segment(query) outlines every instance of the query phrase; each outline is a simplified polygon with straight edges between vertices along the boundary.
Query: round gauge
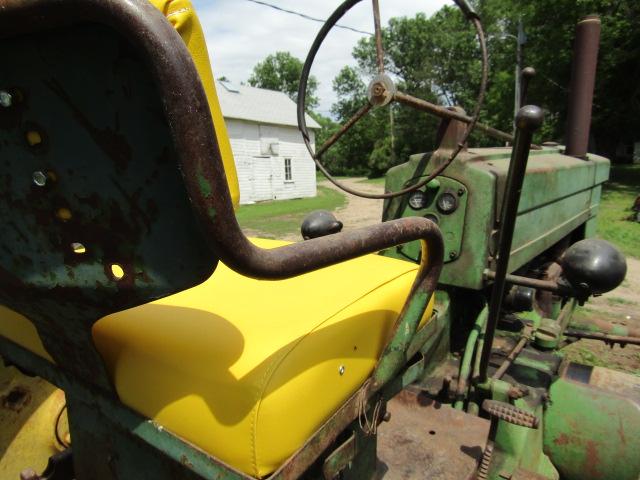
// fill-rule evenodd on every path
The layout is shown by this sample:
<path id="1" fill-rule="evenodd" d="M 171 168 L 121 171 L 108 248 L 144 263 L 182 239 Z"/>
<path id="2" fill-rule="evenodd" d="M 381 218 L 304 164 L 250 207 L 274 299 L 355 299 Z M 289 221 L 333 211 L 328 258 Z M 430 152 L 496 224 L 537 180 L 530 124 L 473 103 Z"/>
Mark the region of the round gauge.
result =
<path id="1" fill-rule="evenodd" d="M 435 223 L 435 224 L 439 224 L 439 220 L 437 216 L 434 214 L 428 213 L 430 214 L 427 214 L 423 217 L 425 218 Z"/>
<path id="2" fill-rule="evenodd" d="M 410 194 L 409 200 L 409 204 L 412 209 L 417 210 L 424 209 L 427 205 L 427 196 L 424 192 L 420 191 L 415 191 Z"/>
<path id="3" fill-rule="evenodd" d="M 441 194 L 437 199 L 437 206 L 439 211 L 444 214 L 451 214 L 457 209 L 458 205 L 458 201 L 456 196 L 452 192 L 448 192 L 448 191 Z"/>

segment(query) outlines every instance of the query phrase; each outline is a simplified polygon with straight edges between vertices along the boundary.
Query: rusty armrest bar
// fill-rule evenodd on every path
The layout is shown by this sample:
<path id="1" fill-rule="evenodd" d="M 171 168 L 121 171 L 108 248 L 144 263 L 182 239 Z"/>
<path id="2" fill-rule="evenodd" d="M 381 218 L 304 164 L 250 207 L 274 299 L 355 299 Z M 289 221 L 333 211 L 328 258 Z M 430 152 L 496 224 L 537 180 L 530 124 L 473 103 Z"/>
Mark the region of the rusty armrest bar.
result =
<path id="1" fill-rule="evenodd" d="M 213 247 L 221 260 L 232 269 L 244 275 L 260 279 L 283 279 L 302 274 L 360 256 L 414 240 L 421 240 L 422 252 L 420 267 L 401 313 L 394 327 L 393 334 L 382 355 L 373 374 L 372 391 L 376 391 L 397 374 L 406 362 L 406 352 L 429 301 L 436 288 L 443 263 L 444 247 L 440 230 L 435 223 L 420 217 L 404 218 L 351 231 L 343 232 L 273 249 L 263 249 L 253 245 L 241 231 L 232 208 L 226 181 L 222 174 L 209 179 L 223 195 L 200 196 L 193 206 L 202 219 Z M 217 221 L 208 221 L 208 215 L 214 212 Z M 194 178 L 187 175 L 185 180 L 192 183 Z M 198 185 L 192 185 L 192 189 L 197 189 Z"/>

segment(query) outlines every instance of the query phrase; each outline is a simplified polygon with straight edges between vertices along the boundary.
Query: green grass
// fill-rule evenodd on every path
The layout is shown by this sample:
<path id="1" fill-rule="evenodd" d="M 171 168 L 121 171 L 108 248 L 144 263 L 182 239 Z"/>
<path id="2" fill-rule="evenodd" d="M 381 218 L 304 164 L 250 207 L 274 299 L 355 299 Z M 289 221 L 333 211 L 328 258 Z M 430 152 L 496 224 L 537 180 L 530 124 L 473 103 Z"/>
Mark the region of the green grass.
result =
<path id="1" fill-rule="evenodd" d="M 588 347 L 577 344 L 570 349 L 563 350 L 567 359 L 567 360 L 583 364 L 589 366 L 609 367 L 610 363 L 608 359 L 604 359 L 596 353 L 595 353 Z"/>
<path id="2" fill-rule="evenodd" d="M 346 196 L 330 188 L 319 186 L 317 196 L 309 198 L 263 202 L 253 205 L 242 205 L 235 214 L 242 229 L 250 229 L 257 235 L 267 238 L 280 238 L 285 235 L 297 232 L 305 216 L 311 211 L 322 209 L 331 211 L 346 205 Z"/>
<path id="3" fill-rule="evenodd" d="M 630 345 L 623 349 L 618 346 L 611 348 L 602 342 L 595 340 L 582 340 L 562 349 L 563 356 L 566 360 L 590 366 L 608 368 L 640 377 L 640 351 L 637 346 Z"/>
<path id="4" fill-rule="evenodd" d="M 612 348 L 602 341 L 585 339 L 561 349 L 563 354 L 567 360 L 576 362 L 591 366 L 601 366 L 640 376 L 640 346 L 629 345 L 622 349 L 619 345 Z M 594 320 L 602 320 L 613 323 L 620 323 L 624 317 L 618 314 L 608 313 L 585 306 L 576 308 L 573 318 L 574 323 L 588 323 Z"/>
<path id="5" fill-rule="evenodd" d="M 618 297 L 610 297 L 608 298 L 607 299 L 607 303 L 611 305 L 634 305 L 637 303 L 636 302 L 622 298 Z"/>
<path id="6" fill-rule="evenodd" d="M 640 258 L 640 223 L 627 220 L 631 213 L 631 207 L 635 199 L 640 193 L 640 165 L 612 165 L 610 181 L 604 185 L 599 212 L 597 232 L 598 236 L 615 244 L 628 256 Z"/>

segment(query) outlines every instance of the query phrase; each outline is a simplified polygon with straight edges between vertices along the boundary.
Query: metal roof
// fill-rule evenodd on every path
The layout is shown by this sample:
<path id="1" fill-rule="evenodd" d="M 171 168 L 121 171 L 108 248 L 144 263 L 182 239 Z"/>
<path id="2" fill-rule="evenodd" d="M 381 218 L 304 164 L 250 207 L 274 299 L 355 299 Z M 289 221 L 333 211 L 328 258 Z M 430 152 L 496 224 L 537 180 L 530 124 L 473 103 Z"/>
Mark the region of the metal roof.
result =
<path id="1" fill-rule="evenodd" d="M 254 122 L 297 127 L 297 105 L 284 93 L 277 91 L 242 85 L 235 85 L 227 81 L 216 81 L 216 88 L 223 116 L 227 118 L 246 120 Z M 307 114 L 306 121 L 309 128 L 320 129 L 320 125 Z"/>

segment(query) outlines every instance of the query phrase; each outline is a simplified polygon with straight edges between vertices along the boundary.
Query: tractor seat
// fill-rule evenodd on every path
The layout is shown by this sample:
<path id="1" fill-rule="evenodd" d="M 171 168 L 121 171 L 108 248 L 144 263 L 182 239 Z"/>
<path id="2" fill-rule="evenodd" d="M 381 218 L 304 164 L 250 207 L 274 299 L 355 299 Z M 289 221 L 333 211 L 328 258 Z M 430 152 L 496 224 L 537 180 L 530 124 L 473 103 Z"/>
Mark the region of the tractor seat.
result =
<path id="1" fill-rule="evenodd" d="M 104 317 L 93 326 L 93 337 L 123 403 L 233 467 L 255 477 L 263 477 L 273 472 L 311 436 L 357 389 L 371 373 L 405 301 L 418 268 L 411 263 L 375 255 L 368 255 L 291 279 L 276 281 L 261 281 L 241 276 L 220 263 L 214 274 L 203 284 L 153 302 Z M 6 308 L 0 318 L 0 334 L 43 356 L 47 356 L 30 322 L 8 317 Z M 286 243 L 272 240 L 252 240 L 260 247 L 273 248 Z M 424 314 L 423 322 L 432 315 L 432 303 Z"/>

